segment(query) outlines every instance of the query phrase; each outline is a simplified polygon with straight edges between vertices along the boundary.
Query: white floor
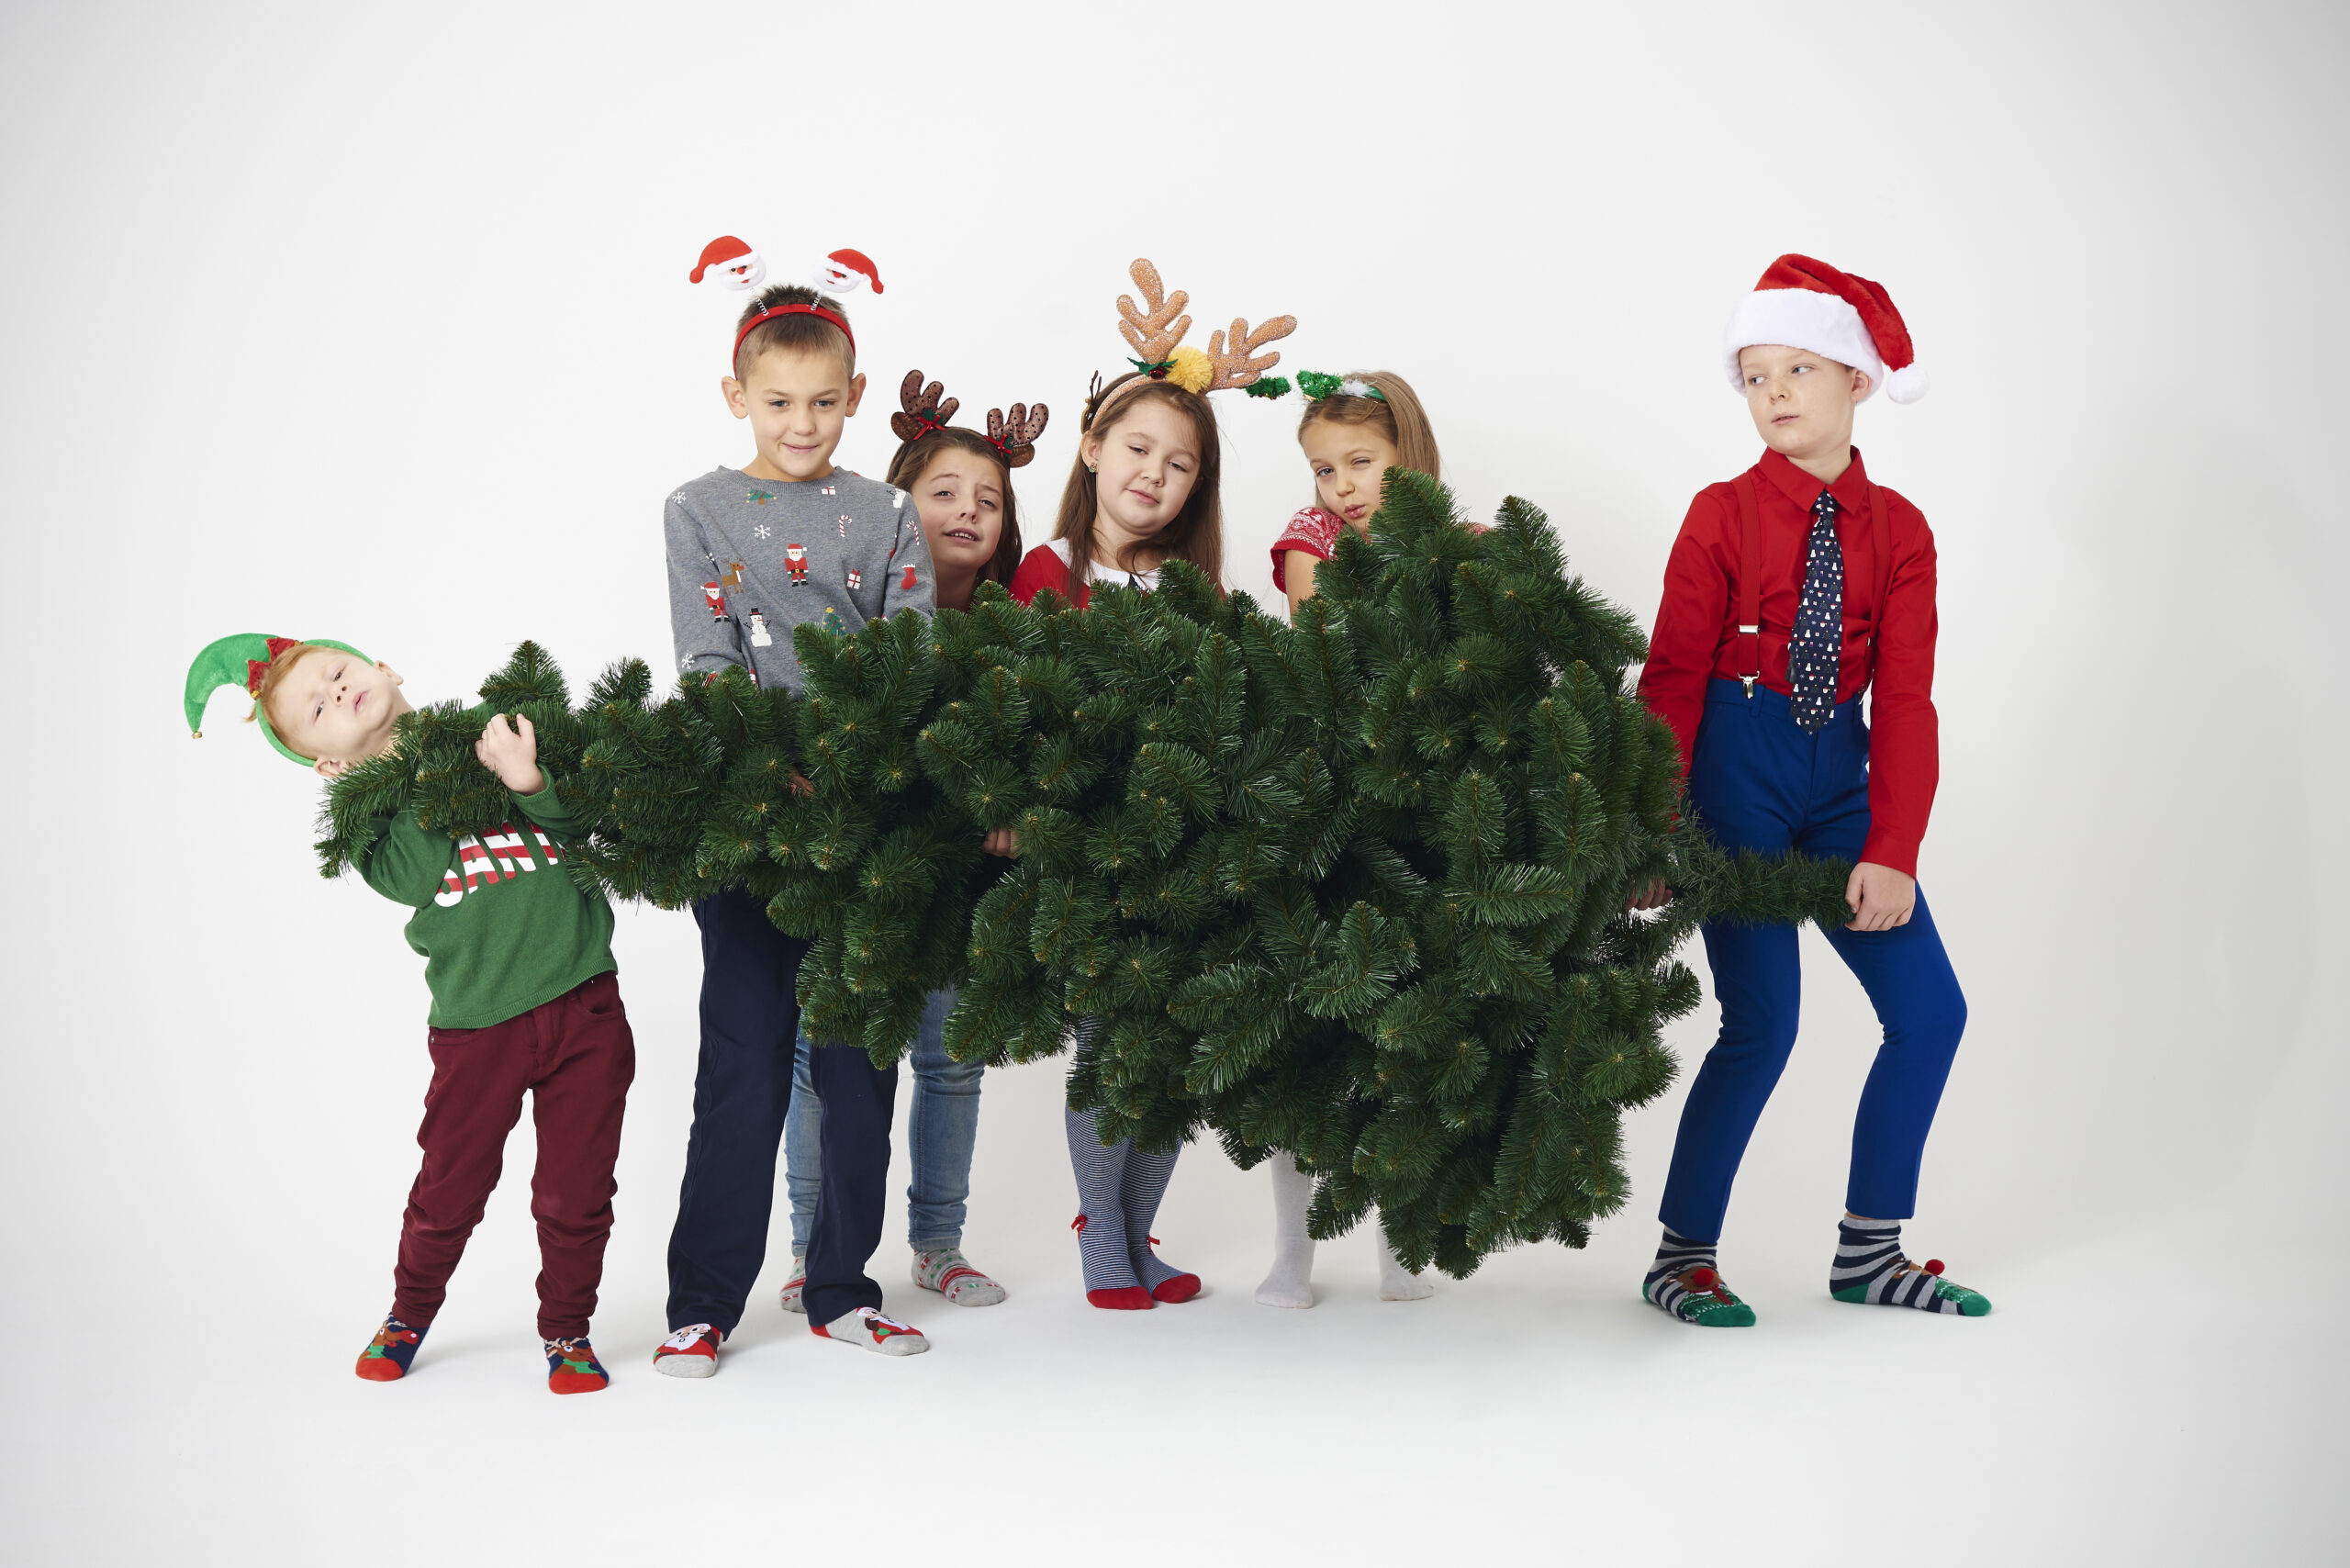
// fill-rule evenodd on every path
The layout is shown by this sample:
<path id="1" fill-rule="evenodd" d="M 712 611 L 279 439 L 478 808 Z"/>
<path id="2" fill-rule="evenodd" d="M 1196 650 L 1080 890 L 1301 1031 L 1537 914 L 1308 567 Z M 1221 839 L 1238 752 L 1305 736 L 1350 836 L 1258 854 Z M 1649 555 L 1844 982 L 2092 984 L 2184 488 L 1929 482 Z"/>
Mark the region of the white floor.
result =
<path id="1" fill-rule="evenodd" d="M 2287 1258 L 2282 1227 L 2249 1257 L 2231 1260 L 2231 1194 L 2134 1232 L 2052 1249 L 1966 1238 L 1962 1276 L 1995 1296 L 1999 1311 L 1978 1322 L 1842 1306 L 1823 1297 L 1821 1252 L 1793 1226 L 1760 1232 L 1732 1266 L 1762 1326 L 1714 1334 L 1673 1326 L 1633 1298 L 1648 1224 L 1613 1224 L 1587 1253 L 1520 1250 L 1423 1303 L 1381 1304 L 1364 1236 L 1324 1246 L 1314 1311 L 1255 1306 L 1262 1237 L 1201 1234 L 1196 1218 L 1241 1206 L 1262 1182 L 1197 1149 L 1181 1169 L 1160 1234 L 1212 1286 L 1196 1304 L 1129 1316 L 1086 1308 L 1067 1234 L 995 1226 L 971 1249 L 1013 1292 L 998 1308 L 955 1310 L 905 1284 L 895 1235 L 881 1253 L 891 1306 L 932 1333 L 933 1353 L 895 1361 L 817 1341 L 762 1288 L 718 1378 L 692 1383 L 654 1374 L 646 1360 L 660 1327 L 658 1194 L 624 1210 L 597 1338 L 616 1382 L 593 1397 L 549 1396 L 530 1328 L 530 1243 L 520 1182 L 502 1192 L 410 1380 L 384 1387 L 350 1374 L 380 1304 L 386 1226 L 317 1214 L 279 1247 L 243 1228 L 155 1211 L 153 1246 L 184 1271 L 136 1281 L 127 1259 L 73 1249 L 97 1294 L 13 1327 L 6 1350 L 7 1563 L 638 1563 L 727 1558 L 872 1562 L 1354 1562 L 1505 1551 L 1507 1561 L 1833 1561 L 1856 1531 L 1883 1530 L 1897 1562 L 2188 1563 L 2324 1560 L 2337 1546 L 2344 1270 L 2334 1257 Z M 1044 1096 L 1023 1092 L 998 1120 L 1041 1131 Z M 195 1186 L 257 1167 L 225 1149 Z"/>

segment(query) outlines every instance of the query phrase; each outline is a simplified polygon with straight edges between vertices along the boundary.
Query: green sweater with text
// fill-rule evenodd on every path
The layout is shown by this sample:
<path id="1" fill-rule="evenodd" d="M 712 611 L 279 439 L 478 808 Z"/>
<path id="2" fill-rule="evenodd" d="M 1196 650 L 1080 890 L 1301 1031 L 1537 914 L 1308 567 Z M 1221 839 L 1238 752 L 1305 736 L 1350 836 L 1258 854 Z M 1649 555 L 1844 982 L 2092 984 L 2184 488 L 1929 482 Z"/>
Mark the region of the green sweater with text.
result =
<path id="1" fill-rule="evenodd" d="M 520 823 L 455 840 L 421 827 L 408 811 L 374 822 L 372 838 L 358 857 L 364 878 L 377 892 L 418 911 L 404 928 L 408 944 L 426 958 L 426 980 L 433 999 L 429 1022 L 435 1028 L 484 1028 L 527 1012 L 616 967 L 610 946 L 614 916 L 605 897 L 583 890 L 562 865 L 558 839 L 581 826 L 556 799 L 552 776 L 539 793 L 515 797 Z"/>

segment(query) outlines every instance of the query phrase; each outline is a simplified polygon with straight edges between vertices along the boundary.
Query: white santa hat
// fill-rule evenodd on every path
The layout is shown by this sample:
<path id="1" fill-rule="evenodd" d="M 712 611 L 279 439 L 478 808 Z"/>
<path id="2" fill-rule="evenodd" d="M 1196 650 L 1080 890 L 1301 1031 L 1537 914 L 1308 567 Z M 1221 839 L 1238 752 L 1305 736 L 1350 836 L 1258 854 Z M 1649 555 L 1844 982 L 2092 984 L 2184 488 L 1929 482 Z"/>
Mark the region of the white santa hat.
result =
<path id="1" fill-rule="evenodd" d="M 765 277 L 764 263 L 754 250 L 739 238 L 729 235 L 715 239 L 703 248 L 697 263 L 689 274 L 689 283 L 698 285 L 711 269 L 719 269 L 721 281 L 733 289 L 746 290 L 758 286 Z"/>
<path id="2" fill-rule="evenodd" d="M 1739 363 L 1740 351 L 1750 346 L 1780 345 L 1814 352 L 1866 373 L 1870 378 L 1870 397 L 1880 387 L 1897 404 L 1914 403 L 1929 390 L 1926 374 L 1916 363 L 1912 342 L 1900 314 L 1882 286 L 1801 254 L 1779 256 L 1734 309 L 1724 338 L 1724 358 L 1730 386 L 1742 390 L 1745 382 Z"/>

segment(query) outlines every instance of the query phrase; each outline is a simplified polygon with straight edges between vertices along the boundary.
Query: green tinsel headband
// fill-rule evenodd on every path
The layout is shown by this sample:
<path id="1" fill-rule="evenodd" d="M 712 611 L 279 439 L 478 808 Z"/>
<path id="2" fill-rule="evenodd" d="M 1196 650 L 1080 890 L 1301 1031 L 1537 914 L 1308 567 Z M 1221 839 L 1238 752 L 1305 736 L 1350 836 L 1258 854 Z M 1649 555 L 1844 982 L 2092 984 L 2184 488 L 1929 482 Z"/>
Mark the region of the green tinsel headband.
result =
<path id="1" fill-rule="evenodd" d="M 368 655 L 346 644 L 324 638 L 303 640 L 241 633 L 220 638 L 201 650 L 190 666 L 185 692 L 185 710 L 192 737 L 201 738 L 201 725 L 208 700 L 219 688 L 233 686 L 256 699 L 253 719 L 271 745 L 281 755 L 308 768 L 316 761 L 299 755 L 282 741 L 256 700 L 263 677 L 276 658 L 290 649 L 305 645 L 333 648 L 366 661 Z"/>
<path id="2" fill-rule="evenodd" d="M 1309 370 L 1300 372 L 1297 380 L 1299 388 L 1309 400 L 1319 400 L 1334 395 L 1371 398 L 1386 402 L 1385 393 L 1374 385 L 1364 381 Z"/>

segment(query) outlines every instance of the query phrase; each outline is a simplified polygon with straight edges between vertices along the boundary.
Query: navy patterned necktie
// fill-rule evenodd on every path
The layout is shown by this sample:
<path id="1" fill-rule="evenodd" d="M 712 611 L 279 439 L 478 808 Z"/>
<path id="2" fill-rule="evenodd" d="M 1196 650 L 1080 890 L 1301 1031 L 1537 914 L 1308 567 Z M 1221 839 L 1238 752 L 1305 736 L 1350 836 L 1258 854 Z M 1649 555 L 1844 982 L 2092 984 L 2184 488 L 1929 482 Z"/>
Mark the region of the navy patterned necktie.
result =
<path id="1" fill-rule="evenodd" d="M 1823 489 L 1814 505 L 1807 550 L 1807 566 L 1789 646 L 1789 677 L 1795 722 L 1807 734 L 1817 734 L 1831 714 L 1840 673 L 1843 561 L 1834 522 L 1839 510 L 1834 495 Z"/>

